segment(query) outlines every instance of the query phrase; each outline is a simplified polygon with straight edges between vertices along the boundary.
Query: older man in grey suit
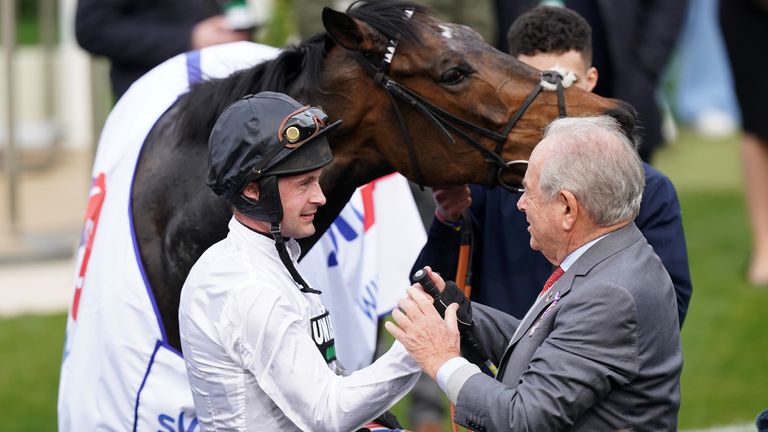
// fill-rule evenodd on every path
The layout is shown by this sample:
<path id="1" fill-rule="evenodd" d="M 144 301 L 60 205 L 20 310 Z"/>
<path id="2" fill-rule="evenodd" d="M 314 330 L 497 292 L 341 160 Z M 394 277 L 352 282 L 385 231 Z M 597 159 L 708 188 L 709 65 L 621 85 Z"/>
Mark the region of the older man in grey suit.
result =
<path id="1" fill-rule="evenodd" d="M 440 317 L 430 297 L 414 285 L 392 314 L 397 324 L 387 322 L 387 329 L 401 341 L 427 374 L 436 379 L 456 407 L 455 422 L 476 430 L 550 431 L 563 430 L 592 431 L 675 431 L 680 400 L 679 385 L 682 362 L 674 289 L 666 270 L 633 222 L 638 211 L 644 184 L 643 170 L 635 149 L 614 120 L 606 117 L 560 119 L 552 123 L 531 156 L 524 182 L 526 190 L 518 205 L 528 221 L 532 248 L 540 251 L 557 268 L 536 301 L 522 321 L 477 303 L 471 307 L 475 335 L 501 370 L 496 380 L 482 373 L 480 369 L 461 357 L 455 302 L 446 309 L 444 319 Z M 437 274 L 429 274 L 441 292 L 446 284 Z"/>

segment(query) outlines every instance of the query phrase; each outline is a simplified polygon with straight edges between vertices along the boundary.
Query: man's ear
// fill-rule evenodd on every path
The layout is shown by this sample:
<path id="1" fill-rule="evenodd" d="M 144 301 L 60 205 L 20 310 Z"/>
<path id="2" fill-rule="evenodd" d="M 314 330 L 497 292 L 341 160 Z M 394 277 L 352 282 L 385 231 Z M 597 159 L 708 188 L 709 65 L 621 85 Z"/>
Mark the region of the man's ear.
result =
<path id="1" fill-rule="evenodd" d="M 597 69 L 593 66 L 588 69 L 585 77 L 586 83 L 586 89 L 591 92 L 597 84 L 599 75 Z"/>
<path id="2" fill-rule="evenodd" d="M 260 196 L 260 190 L 257 182 L 251 182 L 243 189 L 242 193 L 245 197 L 253 201 L 258 201 Z"/>
<path id="3" fill-rule="evenodd" d="M 328 34 L 335 43 L 349 50 L 364 52 L 383 51 L 383 46 L 377 48 L 378 42 L 383 42 L 383 39 L 379 32 L 367 24 L 351 17 L 344 13 L 325 7 L 322 13 L 322 18 L 323 24 Z"/>
<path id="4" fill-rule="evenodd" d="M 559 192 L 558 200 L 562 206 L 562 228 L 566 231 L 571 231 L 575 225 L 579 214 L 579 204 L 574 194 L 566 189 Z"/>

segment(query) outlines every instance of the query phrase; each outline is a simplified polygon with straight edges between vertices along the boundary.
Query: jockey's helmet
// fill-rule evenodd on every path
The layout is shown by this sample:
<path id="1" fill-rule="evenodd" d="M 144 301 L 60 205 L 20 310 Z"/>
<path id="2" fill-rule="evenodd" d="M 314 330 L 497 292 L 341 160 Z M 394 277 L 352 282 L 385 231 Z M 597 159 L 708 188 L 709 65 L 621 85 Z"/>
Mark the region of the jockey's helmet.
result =
<path id="1" fill-rule="evenodd" d="M 272 92 L 261 92 L 240 99 L 226 108 L 216 122 L 209 139 L 209 167 L 207 184 L 216 194 L 225 198 L 240 212 L 252 218 L 277 223 L 281 221 L 283 212 L 277 185 L 277 177 L 296 175 L 311 171 L 329 164 L 332 160 L 331 150 L 325 134 L 341 125 L 340 120 L 329 124 L 327 114 L 319 107 L 305 106 L 285 94 Z M 255 181 L 259 186 L 259 200 L 255 201 L 244 196 L 242 192 L 246 185 Z"/>

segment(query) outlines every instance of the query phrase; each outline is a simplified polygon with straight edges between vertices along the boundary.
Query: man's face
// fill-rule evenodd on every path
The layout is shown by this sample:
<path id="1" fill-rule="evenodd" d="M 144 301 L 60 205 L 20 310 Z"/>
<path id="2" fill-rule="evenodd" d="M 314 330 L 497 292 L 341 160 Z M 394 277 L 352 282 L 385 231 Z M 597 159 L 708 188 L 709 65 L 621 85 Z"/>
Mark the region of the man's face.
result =
<path id="1" fill-rule="evenodd" d="M 560 217 L 557 217 L 560 207 L 557 195 L 550 199 L 542 196 L 539 181 L 541 166 L 546 160 L 549 144 L 546 138 L 537 145 L 531 155 L 523 183 L 525 191 L 519 200 L 517 205 L 519 210 L 525 213 L 528 224 L 528 231 L 531 235 L 530 246 L 533 250 L 540 251 L 551 263 L 559 265 L 557 257 L 564 239 Z"/>
<path id="2" fill-rule="evenodd" d="M 598 76 L 597 71 L 594 67 L 587 67 L 583 56 L 575 50 L 571 50 L 564 53 L 539 53 L 531 56 L 523 55 L 518 55 L 518 60 L 543 71 L 548 70 L 558 65 L 573 72 L 578 77 L 574 85 L 591 92 L 596 85 Z"/>
<path id="3" fill-rule="evenodd" d="M 283 236 L 298 239 L 305 238 L 315 233 L 313 222 L 318 207 L 325 204 L 326 199 L 320 187 L 319 180 L 322 168 L 310 172 L 294 176 L 279 177 L 278 186 L 284 214 L 281 223 Z"/>

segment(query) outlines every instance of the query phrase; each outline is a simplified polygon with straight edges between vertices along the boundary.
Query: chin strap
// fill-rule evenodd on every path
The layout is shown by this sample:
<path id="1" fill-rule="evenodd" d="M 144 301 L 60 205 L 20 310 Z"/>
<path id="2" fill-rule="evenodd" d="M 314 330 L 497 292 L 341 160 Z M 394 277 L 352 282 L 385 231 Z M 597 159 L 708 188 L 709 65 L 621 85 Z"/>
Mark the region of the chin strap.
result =
<path id="1" fill-rule="evenodd" d="M 281 226 L 280 222 L 271 222 L 270 233 L 274 239 L 276 248 L 281 261 L 291 275 L 296 284 L 301 286 L 300 291 L 304 293 L 321 294 L 321 291 L 313 289 L 309 285 L 301 276 L 295 267 L 289 255 L 283 238 L 281 232 Z"/>

